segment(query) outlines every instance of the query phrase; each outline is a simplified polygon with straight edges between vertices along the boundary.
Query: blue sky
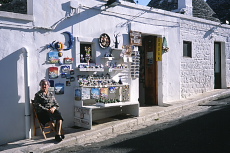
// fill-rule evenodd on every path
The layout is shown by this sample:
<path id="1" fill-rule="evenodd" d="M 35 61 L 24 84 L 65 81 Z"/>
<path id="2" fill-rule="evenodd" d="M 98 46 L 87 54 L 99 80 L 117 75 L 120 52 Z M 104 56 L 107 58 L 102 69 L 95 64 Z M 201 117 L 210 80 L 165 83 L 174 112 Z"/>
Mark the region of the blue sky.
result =
<path id="1" fill-rule="evenodd" d="M 146 6 L 151 0 L 138 0 L 138 3 L 138 4 Z M 137 0 L 133 0 L 136 2 Z"/>

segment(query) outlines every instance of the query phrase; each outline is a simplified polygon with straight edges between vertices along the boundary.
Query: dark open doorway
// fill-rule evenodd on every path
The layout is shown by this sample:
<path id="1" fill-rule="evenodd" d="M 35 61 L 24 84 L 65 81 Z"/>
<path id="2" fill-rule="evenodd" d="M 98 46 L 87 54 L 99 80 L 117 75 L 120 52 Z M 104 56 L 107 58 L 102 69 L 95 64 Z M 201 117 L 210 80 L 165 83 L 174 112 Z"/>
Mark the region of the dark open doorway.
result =
<path id="1" fill-rule="evenodd" d="M 221 43 L 219 42 L 215 42 L 214 45 L 214 88 L 217 89 L 221 89 Z"/>

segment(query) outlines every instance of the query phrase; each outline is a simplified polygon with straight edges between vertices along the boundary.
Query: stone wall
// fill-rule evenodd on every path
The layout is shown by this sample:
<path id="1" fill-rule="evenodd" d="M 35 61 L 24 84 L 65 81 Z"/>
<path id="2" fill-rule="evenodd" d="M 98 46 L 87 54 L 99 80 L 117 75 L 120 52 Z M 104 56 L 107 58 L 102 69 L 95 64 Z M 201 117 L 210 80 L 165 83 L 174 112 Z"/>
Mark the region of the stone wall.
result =
<path id="1" fill-rule="evenodd" d="M 213 50 L 214 45 L 212 39 L 212 33 L 207 32 L 212 27 L 209 25 L 197 23 L 195 24 L 188 21 L 182 21 L 181 24 L 181 42 L 183 45 L 183 40 L 192 42 L 192 58 L 188 57 L 183 57 L 183 55 L 182 54 L 181 67 L 181 97 L 184 98 L 201 93 L 212 90 L 214 86 L 214 48 Z"/>

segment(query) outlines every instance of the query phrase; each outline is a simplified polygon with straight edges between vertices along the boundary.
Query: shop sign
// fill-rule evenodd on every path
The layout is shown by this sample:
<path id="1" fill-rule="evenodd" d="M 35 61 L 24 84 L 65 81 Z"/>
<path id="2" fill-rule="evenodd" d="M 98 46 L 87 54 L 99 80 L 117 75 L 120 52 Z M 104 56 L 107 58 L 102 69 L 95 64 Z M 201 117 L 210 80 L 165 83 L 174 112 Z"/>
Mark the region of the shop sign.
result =
<path id="1" fill-rule="evenodd" d="M 142 46 L 142 43 L 141 32 L 134 31 L 130 31 L 130 45 L 138 46 Z"/>
<path id="2" fill-rule="evenodd" d="M 162 37 L 157 37 L 157 41 L 156 50 L 156 61 L 162 61 Z"/>
<path id="3" fill-rule="evenodd" d="M 92 123 L 92 110 L 93 109 L 89 108 L 75 107 L 75 117 L 74 122 L 76 126 L 83 127 L 89 129 L 91 129 Z"/>

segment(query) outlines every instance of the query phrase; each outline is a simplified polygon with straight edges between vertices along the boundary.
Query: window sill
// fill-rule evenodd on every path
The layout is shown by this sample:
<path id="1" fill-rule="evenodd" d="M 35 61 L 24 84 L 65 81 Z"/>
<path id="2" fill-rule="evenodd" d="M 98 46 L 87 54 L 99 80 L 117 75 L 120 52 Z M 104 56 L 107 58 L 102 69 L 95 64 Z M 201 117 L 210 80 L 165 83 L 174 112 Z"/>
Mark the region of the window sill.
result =
<path id="1" fill-rule="evenodd" d="M 0 11 L 0 17 L 8 18 L 15 19 L 24 20 L 29 21 L 33 21 L 33 15 L 23 14 L 16 13 L 10 12 Z"/>

